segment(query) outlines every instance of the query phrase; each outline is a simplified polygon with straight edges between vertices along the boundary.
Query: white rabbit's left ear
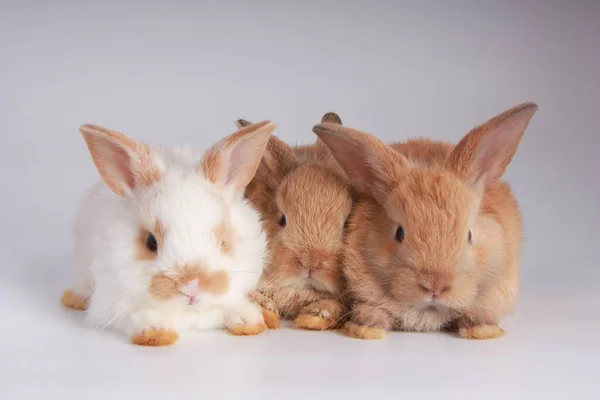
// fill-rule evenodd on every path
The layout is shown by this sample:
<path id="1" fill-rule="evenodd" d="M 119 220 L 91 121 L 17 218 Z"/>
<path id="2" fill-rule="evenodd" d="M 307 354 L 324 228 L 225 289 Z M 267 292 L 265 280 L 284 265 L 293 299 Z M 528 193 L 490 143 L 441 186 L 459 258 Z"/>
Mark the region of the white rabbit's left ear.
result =
<path id="1" fill-rule="evenodd" d="M 164 167 L 161 160 L 147 144 L 133 140 L 121 133 L 95 125 L 87 124 L 82 125 L 79 129 L 87 145 L 95 165 L 104 183 L 115 193 L 122 196 L 138 187 L 152 184 L 162 178 Z"/>
<path id="2" fill-rule="evenodd" d="M 234 193 L 242 192 L 253 178 L 263 155 L 267 144 L 276 125 L 269 121 L 264 121 L 243 128 L 218 142 L 206 152 L 199 166 L 199 172 L 213 183 L 226 189 L 232 189 Z"/>

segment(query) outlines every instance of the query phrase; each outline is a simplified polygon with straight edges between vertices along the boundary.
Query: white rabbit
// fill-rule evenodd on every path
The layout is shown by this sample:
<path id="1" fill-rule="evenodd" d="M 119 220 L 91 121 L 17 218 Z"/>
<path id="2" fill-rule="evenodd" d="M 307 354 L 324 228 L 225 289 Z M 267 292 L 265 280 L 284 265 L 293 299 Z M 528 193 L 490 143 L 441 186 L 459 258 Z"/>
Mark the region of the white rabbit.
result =
<path id="1" fill-rule="evenodd" d="M 261 276 L 266 255 L 266 237 L 257 212 L 243 199 L 244 189 L 253 177 L 275 125 L 266 121 L 242 129 L 220 141 L 203 154 L 186 147 L 156 150 L 144 143 L 135 141 L 120 133 L 92 125 L 83 125 L 80 129 L 102 180 L 89 191 L 80 208 L 75 225 L 75 247 L 76 281 L 74 287 L 64 292 L 62 302 L 66 307 L 86 311 L 87 321 L 95 326 L 115 330 L 130 336 L 133 344 L 159 346 L 173 344 L 181 332 L 225 327 L 232 334 L 251 335 L 260 333 L 266 329 L 260 308 L 249 301 L 246 295 L 256 287 Z"/>

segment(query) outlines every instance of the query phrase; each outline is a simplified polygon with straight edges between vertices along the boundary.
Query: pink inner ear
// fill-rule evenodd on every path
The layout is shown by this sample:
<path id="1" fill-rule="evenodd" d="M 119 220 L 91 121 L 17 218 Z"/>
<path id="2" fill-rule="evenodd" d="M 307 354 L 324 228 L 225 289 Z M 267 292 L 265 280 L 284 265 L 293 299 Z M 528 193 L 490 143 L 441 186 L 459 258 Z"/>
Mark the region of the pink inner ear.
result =
<path id="1" fill-rule="evenodd" d="M 473 184 L 485 176 L 486 182 L 494 182 L 502 176 L 506 168 L 510 162 L 519 144 L 527 122 L 519 118 L 515 118 L 504 122 L 494 128 L 482 142 L 479 147 L 476 157 L 476 162 L 471 176 Z"/>
<path id="2" fill-rule="evenodd" d="M 324 139 L 328 144 L 338 162 L 346 172 L 349 177 L 358 181 L 362 184 L 368 185 L 373 184 L 377 177 L 374 172 L 376 160 L 374 154 L 367 148 L 354 140 L 342 138 L 334 134 L 328 136 Z"/>
<path id="3" fill-rule="evenodd" d="M 87 134 L 85 137 L 94 161 L 102 178 L 107 186 L 115 193 L 122 195 L 125 188 L 134 189 L 135 185 L 135 176 L 132 170 L 132 166 L 131 159 L 126 150 L 116 143 L 109 139 L 92 134 L 92 135 Z"/>
<path id="4" fill-rule="evenodd" d="M 244 189 L 251 181 L 255 173 L 263 154 L 265 142 L 265 134 L 251 134 L 232 145 L 226 163 L 225 186 L 233 185 L 236 191 Z"/>
<path id="5" fill-rule="evenodd" d="M 114 148 L 114 168 L 121 173 L 123 180 L 129 188 L 133 190 L 135 187 L 135 177 L 132 170 L 131 160 L 129 156 L 125 150 L 119 146 L 113 144 Z"/>

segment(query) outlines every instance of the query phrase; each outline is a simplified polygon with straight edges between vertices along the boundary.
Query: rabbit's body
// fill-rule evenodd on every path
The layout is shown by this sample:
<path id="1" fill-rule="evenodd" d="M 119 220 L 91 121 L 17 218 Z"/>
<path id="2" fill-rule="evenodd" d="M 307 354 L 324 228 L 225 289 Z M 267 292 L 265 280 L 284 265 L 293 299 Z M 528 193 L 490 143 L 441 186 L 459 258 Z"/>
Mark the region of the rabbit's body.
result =
<path id="1" fill-rule="evenodd" d="M 264 308 L 286 319 L 293 319 L 298 327 L 309 329 L 329 329 L 338 325 L 347 310 L 342 297 L 344 285 L 341 273 L 341 260 L 343 249 L 344 224 L 350 212 L 352 204 L 351 190 L 343 173 L 324 144 L 319 140 L 315 145 L 291 147 L 273 135 L 270 140 L 255 177 L 246 190 L 246 196 L 261 213 L 268 239 L 269 258 L 257 293 L 252 298 Z M 237 126 L 244 126 L 248 121 L 239 120 Z"/>
<path id="2" fill-rule="evenodd" d="M 119 331 L 131 336 L 134 344 L 163 345 L 173 342 L 180 332 L 224 327 L 241 334 L 259 333 L 264 325 L 261 309 L 246 299 L 248 294 L 256 287 L 262 273 L 266 256 L 266 237 L 257 211 L 243 198 L 244 176 L 253 176 L 252 166 L 226 183 L 220 171 L 241 160 L 230 160 L 237 144 L 244 147 L 244 140 L 256 142 L 250 152 L 260 151 L 260 143 L 266 144 L 271 129 L 270 125 L 265 132 L 248 132 L 232 139 L 242 143 L 221 142 L 205 153 L 186 147 L 167 149 L 151 149 L 116 133 L 93 127 L 83 130 L 103 180 L 92 187 L 84 198 L 76 218 L 74 247 L 76 270 L 76 284 L 63 297 L 63 303 L 70 308 L 86 309 L 86 318 L 92 325 Z M 132 153 L 125 159 L 124 151 Z M 262 153 L 256 156 L 257 165 Z"/>
<path id="3" fill-rule="evenodd" d="M 501 336 L 505 333 L 498 326 L 500 319 L 509 314 L 515 306 L 519 291 L 518 260 L 523 235 L 521 217 L 517 203 L 508 185 L 500 179 L 516 150 L 523 134 L 538 106 L 526 102 L 475 128 L 456 145 L 423 139 L 387 145 L 372 135 L 331 124 L 320 124 L 313 129 L 327 145 L 360 193 L 351 216 L 346 236 L 343 270 L 352 304 L 350 319 L 344 329 L 349 335 L 360 338 L 382 338 L 387 330 L 436 331 L 453 325 L 464 338 L 487 339 Z"/>

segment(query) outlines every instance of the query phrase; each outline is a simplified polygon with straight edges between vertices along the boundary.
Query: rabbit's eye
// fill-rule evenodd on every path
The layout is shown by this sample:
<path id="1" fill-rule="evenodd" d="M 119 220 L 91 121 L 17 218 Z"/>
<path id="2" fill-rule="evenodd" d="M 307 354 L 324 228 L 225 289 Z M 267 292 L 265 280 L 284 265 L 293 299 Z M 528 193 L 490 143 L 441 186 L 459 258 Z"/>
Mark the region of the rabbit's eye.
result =
<path id="1" fill-rule="evenodd" d="M 279 221 L 279 225 L 283 227 L 287 226 L 286 225 L 286 219 L 285 215 L 282 215 Z"/>
<path id="2" fill-rule="evenodd" d="M 396 231 L 395 236 L 396 241 L 397 241 L 400 243 L 402 243 L 404 239 L 404 230 L 402 226 L 399 226 Z"/>
<path id="3" fill-rule="evenodd" d="M 145 246 L 146 244 L 147 249 L 155 253 L 157 252 L 157 248 L 158 246 L 157 241 L 155 237 L 152 233 L 149 233 L 146 239 Z"/>
<path id="4" fill-rule="evenodd" d="M 472 235 L 471 230 L 469 230 L 468 235 L 468 242 L 471 243 L 472 243 Z"/>

